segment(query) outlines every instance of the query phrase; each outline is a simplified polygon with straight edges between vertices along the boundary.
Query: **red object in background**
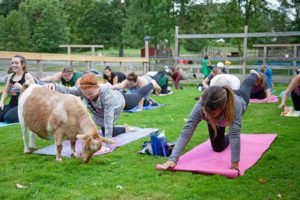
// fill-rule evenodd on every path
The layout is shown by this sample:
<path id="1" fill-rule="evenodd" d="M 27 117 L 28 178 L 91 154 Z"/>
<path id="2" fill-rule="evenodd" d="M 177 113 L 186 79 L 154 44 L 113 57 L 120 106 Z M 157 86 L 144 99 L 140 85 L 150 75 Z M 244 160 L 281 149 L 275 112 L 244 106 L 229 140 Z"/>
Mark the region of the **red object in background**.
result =
<path id="1" fill-rule="evenodd" d="M 155 57 L 156 53 L 155 48 L 149 48 L 149 56 L 151 57 Z M 145 57 L 145 48 L 142 48 L 141 51 L 141 57 Z"/>
<path id="2" fill-rule="evenodd" d="M 187 65 L 188 64 L 188 60 L 180 60 L 179 63 L 181 64 L 183 64 Z"/>

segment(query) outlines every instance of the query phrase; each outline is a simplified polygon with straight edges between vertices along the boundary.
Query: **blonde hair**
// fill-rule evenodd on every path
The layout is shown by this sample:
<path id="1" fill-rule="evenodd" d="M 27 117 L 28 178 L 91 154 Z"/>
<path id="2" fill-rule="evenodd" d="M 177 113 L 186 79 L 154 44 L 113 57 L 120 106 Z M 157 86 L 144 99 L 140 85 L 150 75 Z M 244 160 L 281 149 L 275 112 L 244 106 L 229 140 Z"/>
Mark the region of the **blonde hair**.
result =
<path id="1" fill-rule="evenodd" d="M 81 90 L 85 90 L 99 87 L 98 84 L 98 80 L 95 74 L 86 74 L 82 76 L 80 80 L 80 88 Z"/>
<path id="2" fill-rule="evenodd" d="M 231 125 L 233 121 L 234 115 L 234 94 L 230 87 L 226 85 L 222 87 L 216 86 L 212 86 L 205 90 L 202 97 L 201 102 L 202 106 L 205 110 L 207 112 L 207 116 L 208 122 L 212 127 L 216 137 L 217 133 L 216 125 L 216 121 L 210 114 L 210 113 L 218 109 L 223 109 L 224 116 L 226 119 L 226 125 Z"/>

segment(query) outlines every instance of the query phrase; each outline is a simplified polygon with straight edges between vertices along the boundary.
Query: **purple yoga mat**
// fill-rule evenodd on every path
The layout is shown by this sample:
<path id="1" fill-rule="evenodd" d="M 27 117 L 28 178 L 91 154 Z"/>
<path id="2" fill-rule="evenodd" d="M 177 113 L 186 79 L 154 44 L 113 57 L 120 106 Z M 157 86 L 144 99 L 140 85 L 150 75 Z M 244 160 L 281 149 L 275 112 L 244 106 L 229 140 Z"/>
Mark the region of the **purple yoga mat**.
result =
<path id="1" fill-rule="evenodd" d="M 178 171 L 185 171 L 197 173 L 210 174 L 216 174 L 225 176 L 229 178 L 235 178 L 244 175 L 245 171 L 254 165 L 259 159 L 262 155 L 269 147 L 277 135 L 275 134 L 241 134 L 241 148 L 240 161 L 239 166 L 240 174 L 235 170 L 230 169 L 231 165 L 231 156 L 230 147 L 228 147 L 223 151 L 219 153 L 213 151 L 209 140 L 205 142 L 194 148 L 185 154 L 181 156 L 175 168 L 169 170 Z M 157 165 L 156 169 L 162 170 L 161 165 Z"/>
<path id="2" fill-rule="evenodd" d="M 272 101 L 268 102 L 266 98 L 264 99 L 250 99 L 250 103 L 270 103 L 274 103 L 278 102 L 278 97 L 273 95 L 271 96 L 271 100 Z"/>
<path id="3" fill-rule="evenodd" d="M 118 147 L 123 146 L 129 143 L 147 136 L 151 133 L 156 131 L 159 129 L 151 128 L 146 128 L 142 129 L 137 127 L 137 131 L 133 132 L 130 132 L 119 135 L 113 138 L 116 142 L 116 144 L 112 144 L 109 152 L 103 152 L 99 151 L 94 154 L 94 156 L 96 155 L 100 155 L 110 153 L 116 149 Z M 56 145 L 54 144 L 52 145 L 51 145 L 33 152 L 34 154 L 51 155 L 56 155 Z M 63 142 L 62 157 L 70 157 L 71 155 L 71 147 L 70 142 L 71 141 L 67 140 Z M 76 145 L 76 152 L 78 153 L 82 151 L 82 147 L 81 140 L 77 140 Z"/>

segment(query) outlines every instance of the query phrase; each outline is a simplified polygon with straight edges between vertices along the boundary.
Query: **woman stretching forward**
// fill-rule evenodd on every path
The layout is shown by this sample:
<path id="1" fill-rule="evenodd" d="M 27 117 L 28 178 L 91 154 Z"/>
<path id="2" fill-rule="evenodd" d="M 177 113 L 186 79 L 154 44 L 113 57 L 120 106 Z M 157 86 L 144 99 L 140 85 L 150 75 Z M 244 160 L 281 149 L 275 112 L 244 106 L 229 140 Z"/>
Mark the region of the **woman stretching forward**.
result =
<path id="1" fill-rule="evenodd" d="M 206 89 L 201 99 L 197 102 L 192 111 L 187 122 L 180 135 L 177 141 L 173 151 L 168 161 L 162 165 L 163 169 L 171 168 L 175 167 L 181 153 L 191 138 L 197 126 L 201 120 L 207 121 L 208 129 L 212 148 L 216 152 L 222 152 L 230 143 L 231 151 L 231 168 L 238 170 L 240 158 L 240 132 L 243 113 L 246 111 L 249 102 L 251 90 L 258 80 L 259 83 L 263 77 L 255 71 L 251 69 L 251 74 L 243 83 L 240 89 L 233 92 L 228 86 L 218 87 L 220 86 L 212 86 Z M 229 134 L 224 135 L 226 126 L 230 126 Z"/>
<path id="2" fill-rule="evenodd" d="M 134 94 L 125 94 L 117 90 L 112 90 L 111 85 L 99 85 L 97 78 L 95 74 L 86 74 L 81 78 L 79 86 L 70 87 L 66 87 L 62 85 L 56 84 L 50 84 L 43 86 L 47 88 L 54 89 L 61 93 L 65 93 L 72 94 L 77 96 L 81 96 L 87 105 L 88 108 L 91 112 L 94 120 L 97 125 L 101 126 L 103 134 L 108 138 L 124 133 L 129 131 L 127 127 L 113 127 L 114 122 L 118 119 L 123 110 L 128 110 L 132 109 L 137 106 L 139 102 L 149 91 L 153 89 L 153 85 L 154 84 L 150 83 L 145 86 L 141 88 Z"/>

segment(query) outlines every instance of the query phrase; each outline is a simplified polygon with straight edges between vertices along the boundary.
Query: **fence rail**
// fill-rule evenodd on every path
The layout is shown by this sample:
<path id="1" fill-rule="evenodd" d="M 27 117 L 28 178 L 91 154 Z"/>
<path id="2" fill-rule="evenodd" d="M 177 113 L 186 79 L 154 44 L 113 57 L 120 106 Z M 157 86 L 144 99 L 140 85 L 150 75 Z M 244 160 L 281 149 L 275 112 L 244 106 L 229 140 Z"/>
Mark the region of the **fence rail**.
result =
<path id="1" fill-rule="evenodd" d="M 0 59 L 10 59 L 14 56 L 16 55 L 20 55 L 24 56 L 27 60 L 37 61 L 38 75 L 42 77 L 43 70 L 43 66 L 41 62 L 42 61 L 70 61 L 70 62 L 74 61 L 85 62 L 88 68 L 92 62 L 103 62 L 104 64 L 109 63 L 120 63 L 120 66 L 121 70 L 125 70 L 122 68 L 124 68 L 123 63 L 141 63 L 143 67 L 143 72 L 146 73 L 148 69 L 147 68 L 149 60 L 147 58 L 129 57 L 108 57 L 102 56 L 80 55 L 74 55 L 60 54 L 38 53 L 18 52 L 0 51 Z"/>

